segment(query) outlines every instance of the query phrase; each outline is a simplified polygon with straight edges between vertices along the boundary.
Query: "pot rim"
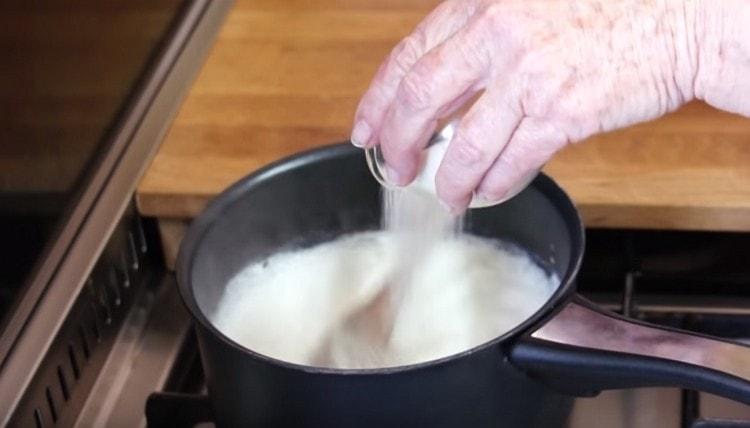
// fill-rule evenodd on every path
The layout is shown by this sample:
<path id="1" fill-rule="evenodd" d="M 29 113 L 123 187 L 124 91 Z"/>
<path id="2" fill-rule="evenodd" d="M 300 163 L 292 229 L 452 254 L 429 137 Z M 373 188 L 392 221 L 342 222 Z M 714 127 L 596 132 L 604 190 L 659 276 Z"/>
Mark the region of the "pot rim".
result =
<path id="1" fill-rule="evenodd" d="M 571 233 L 571 259 L 559 286 L 542 307 L 518 325 L 494 338 L 463 351 L 435 359 L 412 364 L 379 368 L 349 369 L 322 367 L 293 363 L 259 353 L 234 341 L 213 325 L 200 307 L 194 296 L 191 272 L 194 258 L 206 234 L 210 231 L 215 219 L 219 217 L 250 189 L 270 178 L 316 161 L 346 156 L 361 150 L 345 142 L 323 146 L 287 157 L 270 164 L 242 178 L 215 197 L 193 221 L 186 232 L 179 249 L 176 265 L 176 273 L 179 293 L 192 318 L 226 345 L 268 364 L 313 374 L 352 375 L 378 375 L 420 370 L 448 363 L 495 346 L 507 344 L 513 339 L 528 331 L 532 331 L 555 313 L 575 292 L 575 280 L 583 258 L 585 243 L 583 223 L 578 212 L 569 196 L 552 178 L 540 172 L 530 185 L 538 187 L 561 211 Z"/>

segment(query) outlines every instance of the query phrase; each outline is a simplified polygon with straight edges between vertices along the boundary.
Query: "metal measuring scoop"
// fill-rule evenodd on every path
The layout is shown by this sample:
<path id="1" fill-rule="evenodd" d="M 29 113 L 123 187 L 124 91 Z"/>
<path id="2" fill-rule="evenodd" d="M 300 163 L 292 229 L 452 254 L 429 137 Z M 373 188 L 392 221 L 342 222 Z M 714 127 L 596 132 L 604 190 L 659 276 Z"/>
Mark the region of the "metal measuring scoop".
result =
<path id="1" fill-rule="evenodd" d="M 411 184 L 405 187 L 417 189 L 436 195 L 435 174 L 449 144 L 460 121 L 456 119 L 446 125 L 431 137 L 425 148 L 420 172 Z M 387 188 L 395 188 L 399 187 L 387 181 L 384 171 L 385 160 L 378 145 L 365 149 L 366 160 L 371 173 L 380 184 Z M 514 197 L 529 185 L 539 172 L 539 170 L 534 170 L 517 183 L 505 196 L 497 200 L 489 201 L 477 197 L 476 193 L 472 198 L 468 208 L 479 208 L 497 205 Z"/>

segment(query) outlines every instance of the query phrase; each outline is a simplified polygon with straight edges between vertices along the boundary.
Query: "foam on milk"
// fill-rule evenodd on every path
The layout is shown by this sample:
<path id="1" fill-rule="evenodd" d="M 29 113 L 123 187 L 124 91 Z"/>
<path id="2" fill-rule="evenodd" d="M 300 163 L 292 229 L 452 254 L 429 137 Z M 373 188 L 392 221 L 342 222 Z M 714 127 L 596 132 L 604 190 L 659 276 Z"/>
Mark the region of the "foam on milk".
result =
<path id="1" fill-rule="evenodd" d="M 560 279 L 547 273 L 520 249 L 492 240 L 465 235 L 459 235 L 435 241 L 410 260 L 408 283 L 402 284 L 397 315 L 384 342 L 372 339 L 382 337 L 375 324 L 359 322 L 363 315 L 378 317 L 384 289 L 402 274 L 404 252 L 394 250 L 403 243 L 400 233 L 382 231 L 351 234 L 310 248 L 280 253 L 246 267 L 230 281 L 212 319 L 217 328 L 234 341 L 256 352 L 291 363 L 342 368 L 367 368 L 395 366 L 422 362 L 451 355 L 481 344 L 511 329 L 529 317 L 547 301 L 558 285 Z"/>

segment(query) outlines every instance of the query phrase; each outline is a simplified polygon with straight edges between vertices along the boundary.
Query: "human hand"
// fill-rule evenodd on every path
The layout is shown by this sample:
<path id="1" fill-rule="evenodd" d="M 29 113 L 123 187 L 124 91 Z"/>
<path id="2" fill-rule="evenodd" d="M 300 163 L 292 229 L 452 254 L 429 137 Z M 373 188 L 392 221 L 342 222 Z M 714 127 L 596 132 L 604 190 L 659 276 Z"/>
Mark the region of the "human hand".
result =
<path id="1" fill-rule="evenodd" d="M 474 191 L 485 200 L 498 200 L 529 172 L 537 169 L 566 144 L 582 140 L 591 135 L 655 118 L 694 98 L 699 66 L 708 61 L 699 51 L 700 41 L 695 28 L 703 28 L 702 37 L 711 36 L 703 22 L 710 13 L 701 0 L 448 0 L 439 5 L 385 60 L 361 101 L 356 114 L 352 142 L 362 148 L 380 144 L 390 181 L 401 186 L 410 183 L 418 172 L 419 154 L 441 118 L 451 115 L 469 99 L 482 93 L 463 117 L 436 175 L 437 195 L 455 211 L 465 210 Z"/>

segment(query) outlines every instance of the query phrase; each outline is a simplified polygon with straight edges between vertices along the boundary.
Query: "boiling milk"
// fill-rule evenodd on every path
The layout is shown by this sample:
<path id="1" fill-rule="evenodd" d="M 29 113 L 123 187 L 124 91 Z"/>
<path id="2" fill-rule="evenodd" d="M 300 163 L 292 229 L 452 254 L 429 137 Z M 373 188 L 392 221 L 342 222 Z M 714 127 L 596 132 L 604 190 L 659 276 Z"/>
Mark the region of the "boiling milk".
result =
<path id="1" fill-rule="evenodd" d="M 523 251 L 506 244 L 467 235 L 448 234 L 419 247 L 416 254 L 414 241 L 392 230 L 351 234 L 311 248 L 279 253 L 246 267 L 230 281 L 212 319 L 216 326 L 231 339 L 258 353 L 293 363 L 340 368 L 369 368 L 395 366 L 422 362 L 451 355 L 483 343 L 511 329 L 529 317 L 545 303 L 558 285 L 559 278 L 548 274 Z M 398 290 L 395 308 L 393 290 Z"/>

